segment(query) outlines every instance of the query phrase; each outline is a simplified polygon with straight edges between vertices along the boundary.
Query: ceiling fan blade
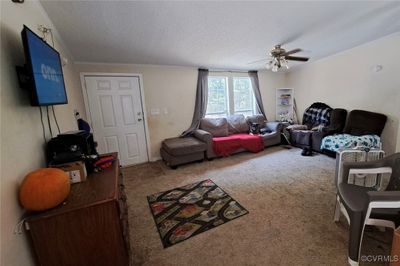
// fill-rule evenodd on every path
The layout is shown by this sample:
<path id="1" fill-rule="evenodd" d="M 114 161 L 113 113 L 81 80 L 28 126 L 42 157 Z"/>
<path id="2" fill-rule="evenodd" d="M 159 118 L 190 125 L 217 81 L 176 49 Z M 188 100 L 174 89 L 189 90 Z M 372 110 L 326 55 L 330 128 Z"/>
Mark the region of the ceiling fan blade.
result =
<path id="1" fill-rule="evenodd" d="M 286 60 L 297 61 L 307 62 L 309 59 L 310 58 L 303 57 L 289 56 L 285 56 L 285 58 Z"/>
<path id="2" fill-rule="evenodd" d="M 288 51 L 282 54 L 283 55 L 285 56 L 288 55 L 296 53 L 302 51 L 302 49 L 296 48 L 298 49 L 294 49 L 290 51 Z"/>
<path id="3" fill-rule="evenodd" d="M 276 42 L 278 43 L 282 46 L 286 45 L 290 43 L 292 43 L 301 37 L 302 33 L 301 32 L 297 32 L 292 35 L 288 36 L 285 37 L 287 38 L 277 39 L 281 42 Z"/>
<path id="4" fill-rule="evenodd" d="M 268 61 L 270 59 L 260 59 L 262 60 L 258 60 L 251 62 L 247 63 L 248 65 L 257 63 L 265 61 Z"/>

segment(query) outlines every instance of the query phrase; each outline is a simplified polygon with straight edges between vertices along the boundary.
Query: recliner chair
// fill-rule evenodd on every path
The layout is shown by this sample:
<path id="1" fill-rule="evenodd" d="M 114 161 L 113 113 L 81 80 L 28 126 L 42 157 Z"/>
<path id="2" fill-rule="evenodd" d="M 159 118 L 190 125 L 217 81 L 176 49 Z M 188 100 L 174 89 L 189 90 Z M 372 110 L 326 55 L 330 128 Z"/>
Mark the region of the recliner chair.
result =
<path id="1" fill-rule="evenodd" d="M 290 131 L 290 141 L 293 146 L 309 149 L 318 152 L 323 152 L 320 148 L 322 139 L 326 136 L 342 132 L 346 122 L 347 110 L 338 108 L 334 109 L 324 103 L 316 102 L 306 109 L 303 115 L 302 125 L 292 125 L 286 128 Z"/>
<path id="2" fill-rule="evenodd" d="M 387 116 L 383 114 L 361 110 L 352 110 L 349 114 L 343 132 L 336 132 L 344 134 L 336 134 L 332 137 L 332 133 L 321 141 L 320 145 L 324 153 L 330 155 L 335 156 L 336 152 L 345 149 L 351 149 L 357 146 L 364 148 L 364 149 L 379 148 L 381 143 L 380 138 L 387 120 Z M 367 138 L 363 138 L 363 136 L 367 136 Z"/>

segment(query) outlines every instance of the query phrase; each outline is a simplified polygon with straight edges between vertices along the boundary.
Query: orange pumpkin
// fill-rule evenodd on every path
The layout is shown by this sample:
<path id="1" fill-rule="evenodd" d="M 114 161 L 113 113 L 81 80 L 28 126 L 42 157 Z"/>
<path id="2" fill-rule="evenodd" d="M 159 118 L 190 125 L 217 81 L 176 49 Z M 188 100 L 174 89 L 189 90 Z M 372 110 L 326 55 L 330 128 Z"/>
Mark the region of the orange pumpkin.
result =
<path id="1" fill-rule="evenodd" d="M 67 197 L 70 191 L 70 182 L 68 174 L 61 169 L 53 168 L 41 168 L 26 175 L 19 189 L 19 199 L 21 204 L 25 209 L 33 211 L 43 211 L 55 207 L 64 201 Z"/>

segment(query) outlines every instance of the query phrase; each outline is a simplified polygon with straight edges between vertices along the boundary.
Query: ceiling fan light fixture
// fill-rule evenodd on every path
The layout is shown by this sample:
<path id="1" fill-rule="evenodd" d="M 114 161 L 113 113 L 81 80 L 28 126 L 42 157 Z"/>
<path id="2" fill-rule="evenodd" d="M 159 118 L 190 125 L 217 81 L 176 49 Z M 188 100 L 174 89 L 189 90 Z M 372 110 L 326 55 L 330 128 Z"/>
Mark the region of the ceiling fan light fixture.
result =
<path id="1" fill-rule="evenodd" d="M 283 57 L 280 58 L 280 63 L 281 67 L 286 67 L 284 68 L 289 69 L 289 66 L 287 60 Z"/>
<path id="2" fill-rule="evenodd" d="M 287 68 L 288 69 L 289 67 L 286 60 L 285 61 L 284 57 L 274 57 L 266 64 L 266 68 L 267 70 L 271 70 L 272 72 L 276 72 L 283 67 Z"/>
<path id="3" fill-rule="evenodd" d="M 274 62 L 271 60 L 266 64 L 266 69 L 269 70 L 273 67 Z"/>
<path id="4" fill-rule="evenodd" d="M 287 51 L 280 46 L 281 45 L 276 45 L 269 53 L 270 58 L 267 64 L 266 65 L 266 69 L 275 72 L 282 68 L 289 69 L 290 67 L 288 61 L 295 61 L 306 62 L 310 59 L 306 57 L 294 56 L 292 55 L 296 53 L 303 51 L 299 48 L 288 51 Z"/>

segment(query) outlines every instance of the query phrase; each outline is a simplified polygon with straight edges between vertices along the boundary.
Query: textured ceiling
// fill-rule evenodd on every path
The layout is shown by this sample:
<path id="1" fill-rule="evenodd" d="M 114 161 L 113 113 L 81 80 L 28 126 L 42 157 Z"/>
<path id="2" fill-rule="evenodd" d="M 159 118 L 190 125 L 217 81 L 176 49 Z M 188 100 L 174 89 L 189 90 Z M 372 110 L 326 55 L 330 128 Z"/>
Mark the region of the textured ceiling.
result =
<path id="1" fill-rule="evenodd" d="M 304 48 L 303 52 L 296 54 L 311 57 L 311 61 L 339 52 L 392 33 L 400 31 L 400 2 L 326 2 L 248 2 L 171 2 L 167 1 L 157 2 L 107 1 L 47 1 L 41 0 L 42 4 L 76 61 L 89 62 L 126 63 L 172 65 L 230 69 L 262 69 L 265 63 L 248 64 L 266 57 L 268 51 L 276 44 L 284 44 L 285 49 Z"/>

